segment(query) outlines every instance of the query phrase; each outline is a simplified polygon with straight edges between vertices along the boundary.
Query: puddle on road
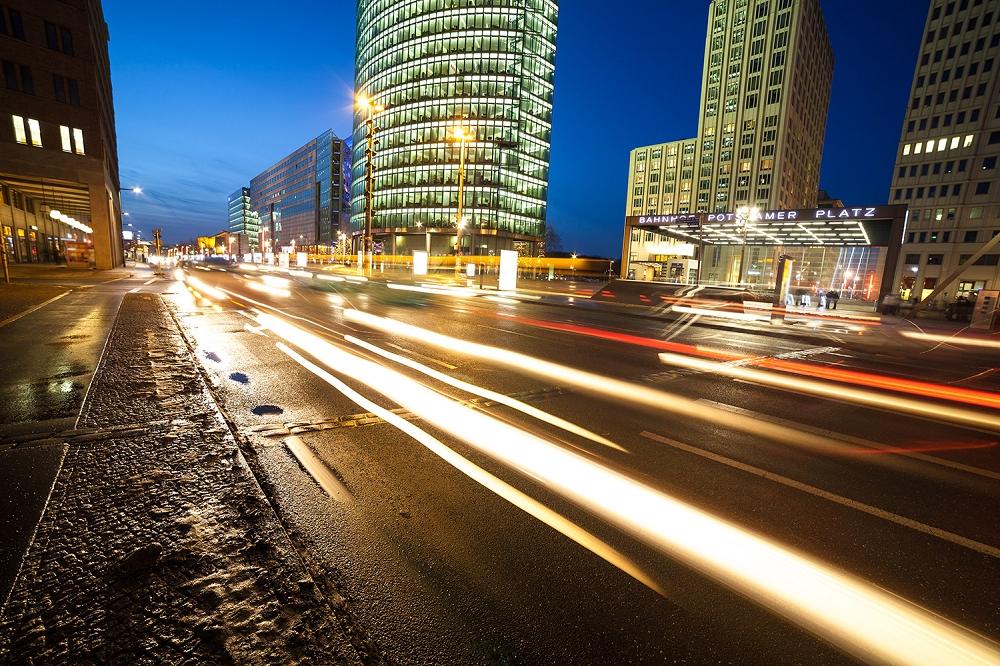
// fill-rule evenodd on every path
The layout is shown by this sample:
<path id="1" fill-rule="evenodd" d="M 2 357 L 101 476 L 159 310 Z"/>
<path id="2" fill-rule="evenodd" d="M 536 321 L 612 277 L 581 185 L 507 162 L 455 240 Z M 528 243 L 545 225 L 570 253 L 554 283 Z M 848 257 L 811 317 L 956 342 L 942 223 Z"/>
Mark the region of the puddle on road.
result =
<path id="1" fill-rule="evenodd" d="M 272 405 L 260 405 L 251 409 L 252 413 L 258 416 L 282 414 L 284 410 L 278 406 Z"/>
<path id="2" fill-rule="evenodd" d="M 237 382 L 241 384 L 249 384 L 249 378 L 246 374 L 239 372 L 234 372 L 229 375 L 229 379 L 233 381 Z"/>
<path id="3" fill-rule="evenodd" d="M 208 351 L 202 352 L 206 358 L 212 361 L 217 363 L 221 363 L 222 359 L 214 352 Z"/>

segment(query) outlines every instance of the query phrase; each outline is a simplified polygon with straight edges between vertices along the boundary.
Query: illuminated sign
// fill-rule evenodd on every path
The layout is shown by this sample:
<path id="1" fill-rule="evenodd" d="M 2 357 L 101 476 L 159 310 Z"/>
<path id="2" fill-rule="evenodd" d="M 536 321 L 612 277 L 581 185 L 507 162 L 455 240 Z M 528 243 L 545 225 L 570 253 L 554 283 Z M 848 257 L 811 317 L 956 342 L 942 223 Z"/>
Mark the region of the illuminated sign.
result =
<path id="1" fill-rule="evenodd" d="M 510 250 L 501 250 L 500 255 L 500 262 L 498 288 L 501 291 L 512 291 L 516 289 L 518 258 L 518 252 Z"/>
<path id="2" fill-rule="evenodd" d="M 906 205 L 887 205 L 843 208 L 824 208 L 762 211 L 755 208 L 745 208 L 732 212 L 703 213 L 672 215 L 631 216 L 626 219 L 627 227 L 654 229 L 685 243 L 734 244 L 821 246 L 888 246 L 890 242 L 890 230 L 894 222 L 904 220 L 907 213 Z"/>
<path id="3" fill-rule="evenodd" d="M 428 274 L 428 256 L 426 251 L 415 250 L 413 253 L 413 272 L 415 276 L 423 276 Z"/>
<path id="4" fill-rule="evenodd" d="M 760 220 L 765 221 L 796 221 L 866 219 L 891 219 L 905 215 L 905 206 L 896 205 L 842 208 L 825 208 L 763 211 L 748 211 L 747 218 L 752 222 Z M 698 213 L 667 215 L 630 216 L 626 220 L 631 226 L 657 226 L 700 221 L 704 223 L 741 221 L 743 217 L 737 212 L 720 212 L 718 213 Z"/>

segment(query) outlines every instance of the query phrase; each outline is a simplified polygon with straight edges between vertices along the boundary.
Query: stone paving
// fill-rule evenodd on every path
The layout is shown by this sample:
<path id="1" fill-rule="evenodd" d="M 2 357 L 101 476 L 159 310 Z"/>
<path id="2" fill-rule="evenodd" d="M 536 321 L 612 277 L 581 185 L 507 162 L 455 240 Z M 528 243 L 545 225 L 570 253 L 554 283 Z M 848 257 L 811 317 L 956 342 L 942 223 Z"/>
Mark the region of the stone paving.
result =
<path id="1" fill-rule="evenodd" d="M 57 438 L 69 446 L 49 502 L 0 619 L 0 662 L 7 663 L 221 663 L 358 663 L 343 610 L 318 589 L 250 471 L 160 296 L 139 293 L 126 296 L 76 431 Z"/>

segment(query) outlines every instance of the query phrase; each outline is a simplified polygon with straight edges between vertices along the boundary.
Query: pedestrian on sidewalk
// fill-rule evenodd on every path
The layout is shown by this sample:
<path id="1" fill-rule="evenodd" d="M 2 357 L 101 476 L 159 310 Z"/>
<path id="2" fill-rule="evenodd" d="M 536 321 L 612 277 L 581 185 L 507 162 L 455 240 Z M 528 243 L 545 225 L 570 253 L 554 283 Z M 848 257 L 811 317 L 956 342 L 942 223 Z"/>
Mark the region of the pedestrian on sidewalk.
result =
<path id="1" fill-rule="evenodd" d="M 826 295 L 827 303 L 827 308 L 833 310 L 837 309 L 837 304 L 839 300 L 840 296 L 839 292 L 834 290 L 830 290 Z"/>

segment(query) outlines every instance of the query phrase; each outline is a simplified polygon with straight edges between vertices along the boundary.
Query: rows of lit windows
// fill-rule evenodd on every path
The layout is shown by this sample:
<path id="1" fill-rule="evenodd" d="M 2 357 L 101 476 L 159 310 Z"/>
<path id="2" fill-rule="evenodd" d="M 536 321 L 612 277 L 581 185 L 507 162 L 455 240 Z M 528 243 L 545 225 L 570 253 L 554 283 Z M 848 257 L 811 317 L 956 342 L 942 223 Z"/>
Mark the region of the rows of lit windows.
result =
<path id="1" fill-rule="evenodd" d="M 465 0 L 372 0 L 358 4 L 357 88 L 386 108 L 378 117 L 380 147 L 375 159 L 374 202 L 377 228 L 454 223 L 458 197 L 457 178 L 459 147 L 449 135 L 460 122 L 475 139 L 466 146 L 466 217 L 474 218 L 485 196 L 501 210 L 492 214 L 502 231 L 507 223 L 515 233 L 541 233 L 545 216 L 557 5 L 549 0 L 477 0 L 474 8 Z M 355 118 L 355 157 L 352 192 L 352 224 L 356 230 L 363 224 L 366 180 L 364 158 L 365 139 L 364 116 Z"/>
<path id="2" fill-rule="evenodd" d="M 414 43 L 408 43 L 388 52 L 379 52 L 378 57 L 365 67 L 365 74 L 383 69 L 404 60 L 410 62 L 432 57 L 458 53 L 492 54 L 519 53 L 517 33 L 512 31 L 503 36 L 485 33 L 477 33 L 473 32 L 429 37 Z"/>
<path id="3" fill-rule="evenodd" d="M 363 66 L 369 62 L 371 53 L 384 53 L 400 44 L 431 34 L 438 34 L 455 31 L 477 30 L 482 31 L 497 31 L 508 28 L 517 17 L 518 10 L 506 8 L 493 8 L 458 13 L 446 11 L 440 11 L 410 18 L 396 25 L 390 30 L 380 33 L 378 38 L 367 43 L 365 49 L 358 54 L 358 62 Z"/>
<path id="4" fill-rule="evenodd" d="M 959 136 L 947 137 L 918 142 L 914 144 L 906 143 L 903 147 L 903 156 L 910 155 L 912 150 L 912 154 L 930 153 L 971 147 L 974 141 L 974 135 L 970 134 L 963 137 Z"/>

